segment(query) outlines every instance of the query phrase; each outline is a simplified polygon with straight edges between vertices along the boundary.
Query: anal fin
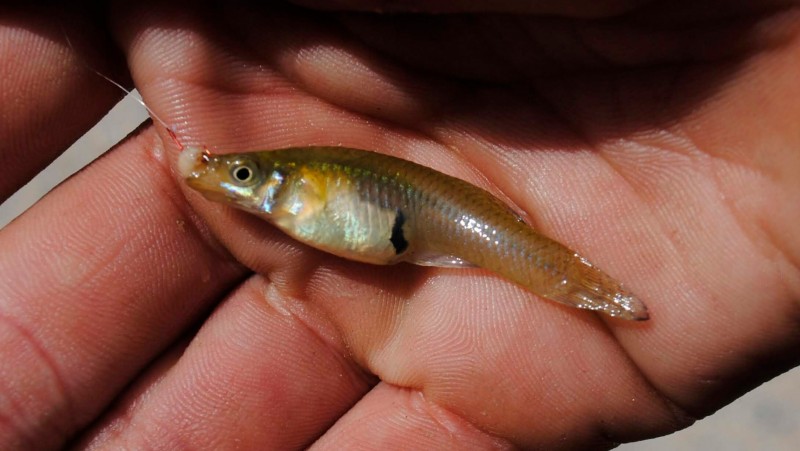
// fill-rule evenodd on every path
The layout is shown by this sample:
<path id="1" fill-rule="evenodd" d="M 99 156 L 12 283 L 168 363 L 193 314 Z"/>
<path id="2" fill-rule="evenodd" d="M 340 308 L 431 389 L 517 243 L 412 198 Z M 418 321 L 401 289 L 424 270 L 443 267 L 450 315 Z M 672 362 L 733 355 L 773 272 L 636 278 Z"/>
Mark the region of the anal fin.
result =
<path id="1" fill-rule="evenodd" d="M 405 261 L 422 266 L 440 267 L 449 268 L 469 268 L 476 267 L 478 266 L 461 258 L 456 256 L 450 255 L 430 253 L 416 253 Z"/>

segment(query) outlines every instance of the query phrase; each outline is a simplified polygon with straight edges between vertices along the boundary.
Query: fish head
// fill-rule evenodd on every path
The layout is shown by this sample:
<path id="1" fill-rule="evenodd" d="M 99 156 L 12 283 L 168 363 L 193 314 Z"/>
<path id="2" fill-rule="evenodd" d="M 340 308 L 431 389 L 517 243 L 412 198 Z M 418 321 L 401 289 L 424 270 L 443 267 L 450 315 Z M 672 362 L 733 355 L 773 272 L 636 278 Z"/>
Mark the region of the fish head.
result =
<path id="1" fill-rule="evenodd" d="M 210 200 L 231 205 L 249 212 L 269 215 L 284 182 L 284 176 L 268 160 L 260 159 L 252 154 L 212 154 L 206 149 L 195 147 L 187 147 L 181 153 L 178 163 L 178 171 L 188 185 Z"/>

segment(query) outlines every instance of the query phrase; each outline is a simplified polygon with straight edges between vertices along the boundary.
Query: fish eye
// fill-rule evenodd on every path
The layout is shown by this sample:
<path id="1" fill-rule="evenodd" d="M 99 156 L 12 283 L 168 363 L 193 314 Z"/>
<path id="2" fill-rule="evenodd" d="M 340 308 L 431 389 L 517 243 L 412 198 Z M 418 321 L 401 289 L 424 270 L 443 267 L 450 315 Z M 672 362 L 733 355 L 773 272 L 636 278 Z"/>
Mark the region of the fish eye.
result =
<path id="1" fill-rule="evenodd" d="M 230 173 L 233 179 L 237 182 L 241 184 L 245 184 L 255 180 L 256 172 L 251 162 L 238 162 L 231 166 Z"/>
<path id="2" fill-rule="evenodd" d="M 236 168 L 234 172 L 234 177 L 238 180 L 242 182 L 246 182 L 252 177 L 252 173 L 250 169 L 245 166 Z"/>

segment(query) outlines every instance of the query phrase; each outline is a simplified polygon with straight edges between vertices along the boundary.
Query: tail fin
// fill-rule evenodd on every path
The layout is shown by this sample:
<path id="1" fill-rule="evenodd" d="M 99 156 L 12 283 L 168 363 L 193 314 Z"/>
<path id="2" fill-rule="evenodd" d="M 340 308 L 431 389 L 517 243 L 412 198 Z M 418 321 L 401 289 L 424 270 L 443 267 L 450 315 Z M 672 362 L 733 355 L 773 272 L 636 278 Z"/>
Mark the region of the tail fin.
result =
<path id="1" fill-rule="evenodd" d="M 621 284 L 595 267 L 585 259 L 576 254 L 576 262 L 571 275 L 567 279 L 566 284 L 558 294 L 548 297 L 558 302 L 579 308 L 603 312 L 610 316 L 628 320 L 642 321 L 649 318 L 646 306 L 634 295 L 623 288 Z"/>

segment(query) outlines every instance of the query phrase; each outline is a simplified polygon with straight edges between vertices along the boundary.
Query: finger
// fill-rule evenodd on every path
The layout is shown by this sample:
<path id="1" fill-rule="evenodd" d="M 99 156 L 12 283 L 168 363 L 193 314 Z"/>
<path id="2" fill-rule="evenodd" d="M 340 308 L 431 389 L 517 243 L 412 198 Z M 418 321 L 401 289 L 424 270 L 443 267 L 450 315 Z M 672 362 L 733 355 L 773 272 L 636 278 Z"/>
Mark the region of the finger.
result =
<path id="1" fill-rule="evenodd" d="M 343 113 L 340 108 L 323 105 L 313 91 L 309 93 L 296 89 L 283 73 L 264 63 L 260 56 L 221 39 L 223 27 L 231 32 L 235 29 L 244 34 L 248 25 L 279 26 L 278 32 L 305 27 L 306 23 L 298 18 L 297 12 L 278 7 L 242 24 L 240 20 L 248 15 L 243 8 L 230 7 L 212 17 L 207 14 L 186 15 L 180 8 L 164 8 L 157 10 L 119 11 L 118 16 L 137 20 L 120 20 L 120 40 L 124 46 L 131 45 L 129 58 L 137 85 L 150 106 L 161 113 L 168 124 L 173 125 L 183 143 L 205 145 L 212 149 L 258 148 L 262 146 L 285 146 L 301 139 L 322 142 L 338 141 L 345 144 L 363 139 L 380 140 L 382 129 L 368 130 L 369 122 L 366 118 Z M 409 102 L 402 114 L 413 118 L 426 113 L 415 100 L 436 94 L 432 86 L 421 92 L 403 93 L 407 86 L 396 89 L 372 87 L 362 97 L 380 96 L 392 98 L 386 104 L 394 110 L 403 98 Z M 269 57 L 279 59 L 283 51 L 289 59 L 298 45 L 293 34 L 260 51 L 276 51 Z M 226 66 L 224 71 L 214 62 L 217 58 L 232 59 L 245 63 L 257 57 L 260 70 L 254 72 L 247 64 Z M 369 71 L 341 71 L 341 76 L 329 78 L 333 84 L 352 77 L 367 81 L 370 77 Z M 163 30 L 164 16 L 169 17 L 173 28 Z M 174 54 L 181 54 L 181 65 L 174 65 Z M 344 64 L 326 68 L 334 72 L 344 69 Z M 356 122 L 364 125 L 351 137 Z M 369 110 L 381 110 L 373 103 L 369 103 Z M 307 34 L 315 36 L 315 27 L 310 27 Z M 350 90 L 359 100 L 363 94 Z M 234 17 L 218 17 L 222 13 Z M 197 47 L 193 42 L 203 42 Z"/>
<path id="2" fill-rule="evenodd" d="M 327 262 L 307 277 L 304 305 L 313 305 L 338 329 L 356 361 L 388 383 L 421 391 L 428 402 L 438 405 L 492 435 L 507 438 L 520 447 L 543 448 L 559 442 L 567 447 L 596 442 L 599 437 L 618 442 L 640 439 L 648 434 L 672 430 L 685 421 L 649 386 L 610 333 L 591 315 L 535 299 L 527 292 L 479 271 L 437 271 L 425 277 L 409 278 L 404 267 L 377 278 L 354 265 Z M 271 273 L 277 287 L 284 279 L 280 271 Z M 565 430 L 572 431 L 566 442 L 561 436 Z M 640 328 L 626 323 L 617 328 Z"/>
<path id="3" fill-rule="evenodd" d="M 521 94 L 535 90 L 542 79 L 570 76 L 584 77 L 589 72 L 599 73 L 667 65 L 727 62 L 745 54 L 770 47 L 791 37 L 793 19 L 775 13 L 778 8 L 760 3 L 748 4 L 725 2 L 701 20 L 697 18 L 698 11 L 685 11 L 696 3 L 686 3 L 687 8 L 680 8 L 673 3 L 651 2 L 654 8 L 663 5 L 665 10 L 646 9 L 636 14 L 601 20 L 573 19 L 554 20 L 550 17 L 531 15 L 484 17 L 472 15 L 435 15 L 421 19 L 419 15 L 384 15 L 342 14 L 336 19 L 350 36 L 364 45 L 392 56 L 397 64 L 426 71 L 428 75 L 445 74 L 464 81 L 471 80 L 492 85 L 467 86 L 470 90 L 479 92 L 496 87 L 516 89 Z M 464 96 L 451 98 L 451 102 L 458 103 L 474 98 L 467 92 Z M 255 49 L 269 41 L 252 39 Z M 333 49 L 314 49 L 316 54 Z M 372 68 L 377 73 L 390 74 L 377 68 Z M 372 103 L 381 103 L 382 98 L 373 98 Z M 259 29 L 254 29 L 255 34 L 265 34 Z"/>
<path id="4" fill-rule="evenodd" d="M 0 418 L 4 419 L 0 435 L 0 448 L 36 448 L 57 446 L 90 421 L 140 369 L 203 312 L 218 295 L 245 273 L 212 244 L 205 231 L 186 209 L 163 161 L 161 145 L 151 129 L 146 129 L 56 189 L 16 221 L 0 231 L 0 338 L 0 391 L 7 397 L 0 407 Z"/>
<path id="5" fill-rule="evenodd" d="M 422 393 L 381 383 L 374 388 L 314 444 L 310 449 L 346 449 L 350 450 L 371 449 L 514 449 L 513 445 L 507 441 L 488 434 L 475 428 L 472 424 L 436 405 L 428 402 Z"/>
<path id="6" fill-rule="evenodd" d="M 235 447 L 247 449 L 299 449 L 320 435 L 370 388 L 373 380 L 350 361 L 334 331 L 321 329 L 311 315 L 297 315 L 283 308 L 280 299 L 273 298 L 274 289 L 265 278 L 255 276 L 237 290 L 214 312 L 174 365 L 160 365 L 87 437 L 93 448 L 104 449 L 123 447 L 144 448 L 152 447 L 197 446 L 224 449 Z"/>
<path id="7" fill-rule="evenodd" d="M 288 9 L 260 11 L 227 8 L 223 17 L 225 23 L 247 25 L 236 30 L 256 52 L 303 89 L 343 108 L 406 126 L 437 138 L 436 122 L 457 115 L 501 92 L 509 89 L 515 102 L 522 96 L 532 105 L 551 113 L 557 103 L 536 91 L 548 91 L 540 83 L 554 77 L 559 84 L 568 76 L 580 79 L 590 70 L 606 72 L 667 65 L 730 62 L 751 53 L 784 43 L 794 35 L 793 15 L 776 13 L 774 8 L 756 12 L 716 11 L 720 15 L 698 22 L 677 19 L 667 20 L 658 12 L 643 13 L 638 21 L 628 18 L 604 21 L 555 20 L 533 16 L 505 16 L 501 18 L 467 15 L 449 16 L 337 14 L 324 24 L 316 17 Z M 714 92 L 718 85 L 709 81 L 708 85 L 679 99 L 689 107 Z M 551 126 L 564 127 L 548 116 L 526 123 L 534 130 L 548 131 Z M 647 115 L 638 115 L 634 118 L 640 122 L 658 119 L 657 111 Z M 729 20 L 726 15 L 739 15 L 747 19 Z M 515 110 L 502 117 L 513 117 Z M 652 102 L 640 106 L 648 109 Z M 476 79 L 479 84 L 465 82 Z"/>
<path id="8" fill-rule="evenodd" d="M 310 7 L 328 10 L 363 11 L 368 12 L 459 13 L 514 13 L 573 16 L 582 17 L 600 17 L 620 14 L 634 9 L 638 6 L 648 2 L 640 0 L 615 0 L 597 1 L 585 0 L 555 1 L 545 0 L 523 1 L 510 0 L 496 1 L 489 0 L 481 1 L 468 1 L 456 2 L 439 0 L 433 1 L 407 1 L 399 3 L 389 3 L 372 0 L 341 0 L 331 1 L 309 0 L 295 0 L 295 3 Z"/>
<path id="9" fill-rule="evenodd" d="M 3 81 L 0 85 L 0 159 L 0 203 L 24 184 L 91 127 L 120 99 L 123 93 L 91 72 L 87 65 L 114 76 L 121 60 L 105 43 L 109 40 L 98 26 L 102 21 L 91 18 L 97 11 L 70 11 L 62 7 L 28 7 L 24 8 L 4 6 L 0 12 L 4 19 L 0 27 L 0 60 L 4 61 Z"/>
<path id="10" fill-rule="evenodd" d="M 129 384 L 114 400 L 99 418 L 95 419 L 89 427 L 78 434 L 70 443 L 70 448 L 83 450 L 102 449 L 109 449 L 103 446 L 127 434 L 125 413 L 134 411 L 136 404 L 140 403 L 148 397 L 151 390 L 159 384 L 161 380 L 179 360 L 185 351 L 195 331 L 191 330 L 174 343 Z M 154 442 L 152 448 L 157 448 L 159 444 Z"/>

